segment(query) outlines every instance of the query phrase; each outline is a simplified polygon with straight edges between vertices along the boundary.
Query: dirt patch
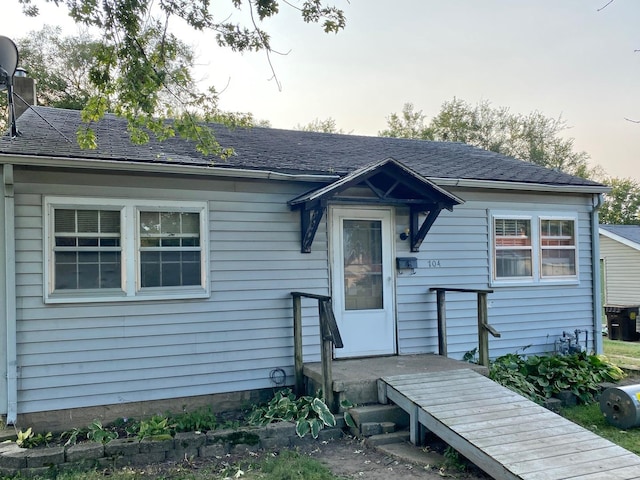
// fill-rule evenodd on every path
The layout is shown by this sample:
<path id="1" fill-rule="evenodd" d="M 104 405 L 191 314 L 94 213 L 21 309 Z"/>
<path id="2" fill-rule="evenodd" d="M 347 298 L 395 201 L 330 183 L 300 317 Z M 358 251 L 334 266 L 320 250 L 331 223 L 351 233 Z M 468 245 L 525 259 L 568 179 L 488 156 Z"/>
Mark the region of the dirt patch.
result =
<path id="1" fill-rule="evenodd" d="M 324 441 L 304 441 L 294 450 L 317 460 L 326 466 L 337 476 L 344 479 L 387 480 L 391 478 L 433 480 L 445 478 L 452 478 L 468 480 L 486 480 L 491 479 L 471 465 L 465 472 L 452 468 L 441 468 L 442 456 L 429 457 L 429 448 L 423 449 L 407 445 L 403 449 L 403 454 L 399 456 L 368 446 L 362 440 L 346 436 L 339 439 Z M 189 472 L 200 475 L 193 478 L 202 478 L 202 472 L 208 472 L 207 476 L 216 475 L 210 478 L 241 478 L 246 475 L 240 475 L 238 470 L 243 470 L 248 478 L 255 478 L 248 474 L 257 463 L 269 456 L 281 454 L 285 449 L 277 451 L 267 451 L 236 453 L 208 459 L 186 459 L 176 462 L 165 462 L 144 466 L 133 467 L 139 478 L 154 479 L 187 478 Z M 411 451 L 420 458 L 416 462 L 407 457 L 406 452 Z M 434 462 L 424 461 L 433 458 Z M 106 468 L 105 475 L 109 473 Z"/>
<path id="2" fill-rule="evenodd" d="M 360 440 L 352 437 L 343 437 L 342 439 L 323 442 L 304 452 L 317 459 L 329 467 L 334 474 L 346 478 L 365 478 L 369 480 L 386 480 L 392 478 L 432 480 L 446 478 L 457 478 L 471 480 L 486 480 L 490 478 L 471 465 L 466 471 L 461 471 L 454 468 L 441 468 L 441 456 L 429 455 L 429 447 L 422 449 L 408 445 L 402 449 L 402 455 L 394 455 L 377 448 L 370 447 Z M 411 461 L 414 456 L 424 458 L 417 461 Z"/>

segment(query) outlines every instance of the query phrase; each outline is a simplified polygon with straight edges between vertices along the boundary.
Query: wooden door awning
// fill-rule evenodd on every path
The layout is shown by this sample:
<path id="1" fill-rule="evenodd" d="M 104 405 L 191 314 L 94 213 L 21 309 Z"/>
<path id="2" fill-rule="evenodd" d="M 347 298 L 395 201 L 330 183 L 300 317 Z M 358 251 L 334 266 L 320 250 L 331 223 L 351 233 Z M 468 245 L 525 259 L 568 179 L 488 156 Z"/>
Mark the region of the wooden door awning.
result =
<path id="1" fill-rule="evenodd" d="M 395 205 L 408 206 L 410 210 L 410 239 L 412 252 L 417 252 L 429 230 L 443 209 L 452 210 L 454 206 L 464 203 L 464 201 L 393 159 L 389 158 L 382 161 L 371 164 L 355 171 L 332 183 L 295 198 L 288 202 L 291 208 L 301 212 L 301 253 L 310 253 L 313 240 L 323 215 L 329 202 L 358 205 L 367 204 Z M 420 215 L 426 215 L 421 224 Z"/>

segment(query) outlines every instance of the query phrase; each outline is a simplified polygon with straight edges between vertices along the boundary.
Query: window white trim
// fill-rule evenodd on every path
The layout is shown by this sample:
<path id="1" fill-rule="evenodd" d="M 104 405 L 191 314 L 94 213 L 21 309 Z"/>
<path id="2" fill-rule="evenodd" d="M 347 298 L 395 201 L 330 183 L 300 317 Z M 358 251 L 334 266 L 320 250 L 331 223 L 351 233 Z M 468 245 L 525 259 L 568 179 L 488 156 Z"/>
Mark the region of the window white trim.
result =
<path id="1" fill-rule="evenodd" d="M 488 216 L 489 220 L 489 242 L 490 270 L 490 286 L 517 286 L 563 284 L 577 284 L 579 280 L 579 244 L 578 231 L 579 227 L 577 214 L 560 212 L 553 214 L 547 214 L 536 212 L 528 212 L 490 211 Z M 531 276 L 513 277 L 497 277 L 496 254 L 495 221 L 501 219 L 526 220 L 530 221 L 531 235 L 531 249 L 532 255 Z M 542 224 L 543 220 L 564 220 L 573 222 L 574 228 L 574 245 L 570 247 L 555 247 L 555 249 L 569 249 L 575 251 L 575 275 L 543 276 L 542 271 L 542 250 L 548 248 L 542 246 Z"/>
<path id="2" fill-rule="evenodd" d="M 50 196 L 43 200 L 44 226 L 44 303 L 74 303 L 149 300 L 161 300 L 199 298 L 208 298 L 210 294 L 208 276 L 209 264 L 208 241 L 208 211 L 207 202 L 154 200 L 116 199 Z M 121 222 L 121 288 L 103 289 L 93 289 L 55 290 L 54 265 L 53 251 L 55 242 L 54 209 L 119 209 Z M 140 288 L 139 211 L 193 212 L 199 214 L 201 279 L 200 285 L 145 288 Z"/>

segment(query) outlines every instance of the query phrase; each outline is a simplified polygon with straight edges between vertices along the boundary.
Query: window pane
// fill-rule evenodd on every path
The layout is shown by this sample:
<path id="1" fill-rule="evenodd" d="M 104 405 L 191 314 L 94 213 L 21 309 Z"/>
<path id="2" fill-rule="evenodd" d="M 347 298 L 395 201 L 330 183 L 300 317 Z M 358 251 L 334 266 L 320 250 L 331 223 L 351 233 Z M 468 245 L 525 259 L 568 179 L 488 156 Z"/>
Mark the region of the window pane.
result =
<path id="1" fill-rule="evenodd" d="M 100 277 L 99 264 L 95 263 L 88 264 L 78 264 L 78 288 L 82 288 L 93 289 L 100 287 Z"/>
<path id="2" fill-rule="evenodd" d="M 532 272 L 533 259 L 531 226 L 531 220 L 527 219 L 494 218 L 494 230 L 495 274 L 496 278 L 507 278 L 532 277 Z"/>
<path id="3" fill-rule="evenodd" d="M 182 213 L 182 233 L 198 234 L 200 230 L 200 222 L 198 213 Z"/>
<path id="4" fill-rule="evenodd" d="M 141 261 L 141 287 L 156 287 L 161 285 L 160 272 L 160 254 L 157 252 L 142 252 L 140 257 Z"/>
<path id="5" fill-rule="evenodd" d="M 78 238 L 78 246 L 83 247 L 93 247 L 98 246 L 99 241 L 98 238 L 88 238 L 80 237 L 82 238 Z"/>
<path id="6" fill-rule="evenodd" d="M 159 247 L 160 245 L 160 239 L 158 238 L 141 238 L 140 241 L 141 243 L 141 247 Z"/>
<path id="7" fill-rule="evenodd" d="M 100 233 L 120 233 L 120 211 L 100 211 Z"/>
<path id="8" fill-rule="evenodd" d="M 201 285 L 201 251 L 193 251 L 194 247 L 200 247 L 200 213 L 170 212 L 141 212 L 140 241 L 141 275 L 141 287 L 165 287 L 195 285 Z M 158 222 L 158 228 L 151 227 L 151 222 Z"/>
<path id="9" fill-rule="evenodd" d="M 524 219 L 495 219 L 495 235 L 496 246 L 531 246 L 531 224 L 530 220 Z"/>
<path id="10" fill-rule="evenodd" d="M 189 252 L 191 257 L 191 253 L 196 253 L 192 260 L 184 263 L 183 266 L 182 277 L 183 275 L 183 285 L 200 285 L 201 283 L 200 260 L 200 256 L 198 252 Z"/>
<path id="11" fill-rule="evenodd" d="M 55 268 L 55 289 L 59 290 L 70 289 L 77 289 L 77 266 L 75 263 L 71 264 L 65 263 L 56 263 Z"/>
<path id="12" fill-rule="evenodd" d="M 76 233 L 75 220 L 75 210 L 59 209 L 55 209 L 55 232 L 63 232 L 67 233 L 72 232 Z"/>
<path id="13" fill-rule="evenodd" d="M 77 210 L 77 231 L 80 233 L 96 233 L 99 231 L 98 224 L 99 226 L 98 214 L 98 210 Z"/>
<path id="14" fill-rule="evenodd" d="M 181 284 L 180 263 L 167 263 L 163 262 L 161 268 L 162 286 L 180 286 Z"/>
<path id="15" fill-rule="evenodd" d="M 178 212 L 161 212 L 161 233 L 166 234 L 174 234 L 181 233 L 181 227 L 180 220 L 181 214 Z"/>
<path id="16" fill-rule="evenodd" d="M 381 222 L 365 220 L 345 220 L 343 226 L 344 272 L 345 294 L 345 306 L 346 310 L 383 309 L 382 254 Z"/>
<path id="17" fill-rule="evenodd" d="M 548 277 L 553 276 L 572 276 L 576 275 L 575 250 L 571 249 L 546 249 L 542 251 L 542 276 Z"/>
<path id="18" fill-rule="evenodd" d="M 54 286 L 55 290 L 83 289 L 120 288 L 121 281 L 120 238 L 120 210 L 77 209 L 54 209 L 54 226 L 56 233 L 64 233 L 64 235 L 56 235 L 53 250 L 54 274 Z"/>
<path id="19" fill-rule="evenodd" d="M 56 236 L 55 241 L 56 246 L 70 246 L 75 247 L 76 245 L 77 239 L 74 237 L 62 237 Z"/>
<path id="20" fill-rule="evenodd" d="M 156 234 L 160 233 L 160 216 L 159 212 L 140 212 L 140 234 Z"/>
<path id="21" fill-rule="evenodd" d="M 161 241 L 161 246 L 164 247 L 179 247 L 180 245 L 180 239 L 178 238 L 163 238 Z"/>
<path id="22" fill-rule="evenodd" d="M 541 240 L 543 246 L 571 246 L 575 245 L 574 228 L 574 221 L 570 220 L 541 220 Z"/>
<path id="23" fill-rule="evenodd" d="M 532 252 L 529 250 L 510 250 L 496 250 L 496 277 L 532 277 Z"/>

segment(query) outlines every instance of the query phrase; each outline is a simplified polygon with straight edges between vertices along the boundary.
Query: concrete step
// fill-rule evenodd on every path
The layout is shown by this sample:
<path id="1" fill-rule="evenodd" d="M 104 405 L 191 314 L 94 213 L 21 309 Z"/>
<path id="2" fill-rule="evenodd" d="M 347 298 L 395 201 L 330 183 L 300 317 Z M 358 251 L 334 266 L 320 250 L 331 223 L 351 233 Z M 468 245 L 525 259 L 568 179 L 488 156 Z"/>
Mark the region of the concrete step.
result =
<path id="1" fill-rule="evenodd" d="M 349 411 L 355 423 L 358 427 L 366 423 L 377 423 L 381 424 L 387 422 L 394 423 L 396 427 L 401 429 L 409 426 L 409 417 L 407 413 L 399 407 L 395 405 L 387 405 L 373 404 L 375 405 L 359 406 L 350 409 Z"/>
<path id="2" fill-rule="evenodd" d="M 402 430 L 391 433 L 387 433 L 375 435 L 366 438 L 366 443 L 371 446 L 374 447 L 385 445 L 401 443 L 406 443 L 410 441 L 410 434 L 408 430 Z"/>
<path id="3" fill-rule="evenodd" d="M 15 441 L 17 437 L 15 428 L 10 427 L 6 427 L 8 428 L 0 429 L 0 443 L 8 440 Z"/>
<path id="4" fill-rule="evenodd" d="M 432 467 L 445 464 L 446 460 L 444 456 L 436 452 L 428 450 L 424 448 L 417 447 L 411 444 L 408 442 L 401 442 L 378 445 L 376 447 L 378 450 L 386 453 L 402 461 L 426 467 Z"/>

